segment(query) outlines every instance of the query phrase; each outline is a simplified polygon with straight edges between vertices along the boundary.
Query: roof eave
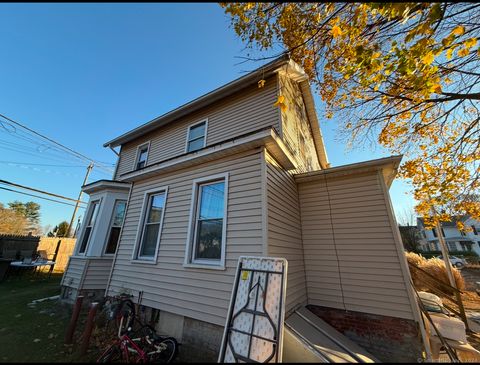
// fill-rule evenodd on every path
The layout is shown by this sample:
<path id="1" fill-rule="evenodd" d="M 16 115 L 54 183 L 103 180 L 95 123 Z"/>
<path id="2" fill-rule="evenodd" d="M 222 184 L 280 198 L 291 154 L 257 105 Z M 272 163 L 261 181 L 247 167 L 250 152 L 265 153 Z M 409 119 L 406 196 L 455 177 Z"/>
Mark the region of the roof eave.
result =
<path id="1" fill-rule="evenodd" d="M 116 147 L 141 136 L 155 129 L 195 111 L 227 96 L 253 83 L 258 81 L 259 72 L 262 72 L 263 77 L 267 77 L 274 73 L 279 67 L 288 62 L 289 56 L 282 56 L 253 71 L 248 74 L 230 82 L 181 106 L 146 123 L 124 134 L 105 143 L 103 147 Z"/>
<path id="2" fill-rule="evenodd" d="M 351 164 L 328 168 L 324 170 L 320 170 L 298 174 L 294 175 L 297 182 L 305 182 L 317 179 L 324 176 L 337 176 L 361 173 L 367 171 L 376 171 L 381 170 L 387 186 L 390 187 L 397 172 L 398 167 L 402 158 L 402 155 L 398 155 Z"/>

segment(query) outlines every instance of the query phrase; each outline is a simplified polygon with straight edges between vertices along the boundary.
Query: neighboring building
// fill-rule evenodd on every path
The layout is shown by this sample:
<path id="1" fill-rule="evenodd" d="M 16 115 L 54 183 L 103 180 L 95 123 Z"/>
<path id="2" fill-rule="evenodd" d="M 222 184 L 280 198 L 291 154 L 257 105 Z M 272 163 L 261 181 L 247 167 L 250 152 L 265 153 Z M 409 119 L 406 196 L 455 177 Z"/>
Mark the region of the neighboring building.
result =
<path id="1" fill-rule="evenodd" d="M 445 240 L 449 251 L 465 251 L 463 252 L 473 251 L 479 255 L 480 255 L 480 222 L 467 216 L 462 217 L 456 217 L 450 222 L 441 222 L 441 233 Z M 420 249 L 423 251 L 439 251 L 441 250 L 438 237 L 439 233 L 436 228 L 430 229 L 425 229 L 423 218 L 417 218 L 417 224 L 420 234 Z M 469 232 L 460 231 L 457 227 L 456 222 L 460 220 L 465 226 L 470 228 Z"/>
<path id="2" fill-rule="evenodd" d="M 420 314 L 413 290 L 400 236 L 388 193 L 401 158 L 397 156 L 337 167 L 329 166 L 307 76 L 299 66 L 283 57 L 106 143 L 104 147 L 121 147 L 113 181 L 100 180 L 82 187 L 90 199 L 76 248 L 62 282 L 64 300 L 73 300 L 80 292 L 95 297 L 129 292 L 146 307 L 159 311 L 159 329 L 215 357 L 221 341 L 238 258 L 243 255 L 285 257 L 288 261 L 286 317 L 298 307 L 308 305 L 310 310 L 381 359 L 393 361 L 417 361 L 423 349 L 419 332 Z M 274 105 L 280 95 L 284 96 L 287 109 L 283 111 Z M 256 85 L 261 78 L 267 81 L 262 89 Z"/>

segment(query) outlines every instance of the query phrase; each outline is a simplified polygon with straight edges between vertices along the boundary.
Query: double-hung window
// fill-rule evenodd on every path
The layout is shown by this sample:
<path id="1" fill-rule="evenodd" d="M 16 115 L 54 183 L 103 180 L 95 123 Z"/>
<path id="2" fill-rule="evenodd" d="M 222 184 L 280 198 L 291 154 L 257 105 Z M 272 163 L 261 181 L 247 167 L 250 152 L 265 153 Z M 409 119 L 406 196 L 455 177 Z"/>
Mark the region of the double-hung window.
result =
<path id="1" fill-rule="evenodd" d="M 110 229 L 107 244 L 105 250 L 105 254 L 114 254 L 116 250 L 118 244 L 120 233 L 124 218 L 125 214 L 126 206 L 126 200 L 117 200 L 114 207 L 112 220 L 110 225 Z"/>
<path id="2" fill-rule="evenodd" d="M 78 253 L 82 254 L 85 253 L 86 248 L 88 244 L 93 228 L 95 224 L 96 218 L 98 214 L 99 206 L 99 201 L 92 201 L 90 207 L 87 218 L 86 223 L 87 221 L 86 225 L 82 239 L 81 244 L 79 248 Z"/>
<path id="3" fill-rule="evenodd" d="M 187 135 L 187 139 L 186 152 L 191 152 L 205 147 L 206 143 L 207 120 L 201 122 L 193 125 L 189 127 Z"/>
<path id="4" fill-rule="evenodd" d="M 226 223 L 226 207 L 228 187 L 227 175 L 221 175 L 221 177 L 215 177 L 208 180 L 198 180 L 194 182 L 194 187 L 190 227 L 190 232 L 186 260 L 186 264 L 195 264 L 215 266 L 224 266 L 225 255 Z"/>
<path id="5" fill-rule="evenodd" d="M 137 154 L 135 169 L 140 169 L 146 166 L 147 159 L 148 157 L 149 143 L 148 143 L 138 147 Z"/>
<path id="6" fill-rule="evenodd" d="M 144 201 L 143 218 L 141 224 L 141 229 L 134 258 L 140 260 L 155 260 L 161 233 L 166 198 L 167 192 L 167 188 L 155 191 L 156 192 L 146 193 Z"/>

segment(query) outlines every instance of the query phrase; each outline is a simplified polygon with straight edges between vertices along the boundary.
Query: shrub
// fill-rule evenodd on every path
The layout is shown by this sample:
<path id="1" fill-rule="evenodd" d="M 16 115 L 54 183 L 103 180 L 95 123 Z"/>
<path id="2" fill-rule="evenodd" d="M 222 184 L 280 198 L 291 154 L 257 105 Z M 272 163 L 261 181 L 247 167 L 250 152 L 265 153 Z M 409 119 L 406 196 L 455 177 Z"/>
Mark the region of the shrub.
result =
<path id="1" fill-rule="evenodd" d="M 437 258 L 433 258 L 427 259 L 421 255 L 416 254 L 411 252 L 407 252 L 406 255 L 408 262 L 423 270 L 438 280 L 450 285 L 444 261 Z M 410 269 L 412 280 L 417 290 L 438 290 L 446 293 L 452 295 L 453 291 L 448 290 L 448 288 L 440 284 L 435 280 L 426 275 L 422 271 L 412 268 Z M 457 269 L 452 267 L 452 271 L 456 285 L 459 290 L 465 290 L 465 283 L 461 273 Z"/>

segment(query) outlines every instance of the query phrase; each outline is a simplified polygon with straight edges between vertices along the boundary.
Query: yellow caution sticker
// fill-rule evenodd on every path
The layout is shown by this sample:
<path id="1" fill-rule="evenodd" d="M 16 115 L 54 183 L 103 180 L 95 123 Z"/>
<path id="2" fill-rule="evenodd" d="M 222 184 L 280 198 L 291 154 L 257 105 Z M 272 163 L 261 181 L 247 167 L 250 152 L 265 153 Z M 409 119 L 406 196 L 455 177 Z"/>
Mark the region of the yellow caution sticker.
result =
<path id="1" fill-rule="evenodd" d="M 241 279 L 243 280 L 247 280 L 248 278 L 248 271 L 242 271 Z"/>

